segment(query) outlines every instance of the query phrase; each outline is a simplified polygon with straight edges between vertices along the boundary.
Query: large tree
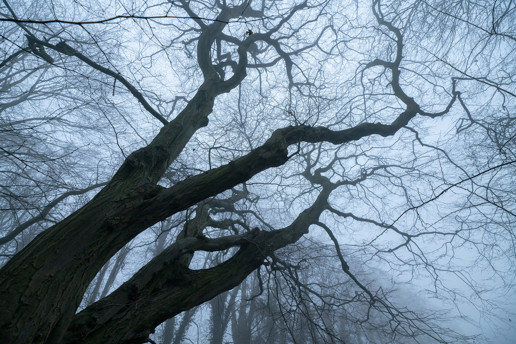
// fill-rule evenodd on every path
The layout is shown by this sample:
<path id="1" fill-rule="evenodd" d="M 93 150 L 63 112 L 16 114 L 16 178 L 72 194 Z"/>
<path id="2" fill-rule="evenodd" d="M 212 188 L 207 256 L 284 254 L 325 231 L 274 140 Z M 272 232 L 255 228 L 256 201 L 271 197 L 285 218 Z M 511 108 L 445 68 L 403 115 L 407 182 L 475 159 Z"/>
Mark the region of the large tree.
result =
<path id="1" fill-rule="evenodd" d="M 515 253 L 515 167 L 514 85 L 515 16 L 513 2 L 411 1 L 207 1 L 25 2 L 2 0 L 1 90 L 2 223 L 0 243 L 6 261 L 0 272 L 0 341 L 7 343 L 145 343 L 156 326 L 239 285 L 247 276 L 265 264 L 271 272 L 292 269 L 288 259 L 298 259 L 284 248 L 307 240 L 334 245 L 334 256 L 356 293 L 341 303 L 359 303 L 357 321 L 368 321 L 373 313 L 383 316 L 394 334 L 439 342 L 466 338 L 436 327 L 437 312 L 428 316 L 392 300 L 381 281 L 389 278 L 362 278 L 356 273 L 374 265 L 389 272 L 396 285 L 411 283 L 432 295 L 457 302 L 471 292 L 482 302 L 482 292 L 500 286 L 512 291 Z M 91 302 L 101 294 L 88 286 L 106 274 L 106 263 L 133 240 L 147 236 L 158 231 L 156 255 L 117 289 L 77 312 L 86 293 Z M 206 267 L 193 264 L 199 252 L 225 252 L 224 259 L 209 259 Z M 312 289 L 293 277 L 299 288 Z"/>

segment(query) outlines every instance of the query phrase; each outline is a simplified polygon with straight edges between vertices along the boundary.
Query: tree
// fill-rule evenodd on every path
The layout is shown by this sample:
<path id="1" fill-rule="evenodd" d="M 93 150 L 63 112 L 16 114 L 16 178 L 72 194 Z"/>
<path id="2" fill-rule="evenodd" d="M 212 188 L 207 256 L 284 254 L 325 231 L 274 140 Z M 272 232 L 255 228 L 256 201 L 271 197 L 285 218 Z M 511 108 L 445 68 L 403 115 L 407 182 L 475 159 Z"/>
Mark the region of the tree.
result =
<path id="1" fill-rule="evenodd" d="M 309 229 L 327 234 L 344 275 L 354 283 L 357 302 L 366 322 L 372 313 L 382 315 L 394 334 L 439 342 L 468 338 L 436 327 L 437 313 L 432 318 L 395 303 L 382 285 L 367 284 L 357 276 L 347 256 L 360 256 L 364 263 L 388 267 L 397 285 L 421 279 L 432 284 L 431 295 L 457 300 L 467 296 L 448 282 L 462 280 L 480 299 L 487 286 L 475 277 L 476 268 L 487 268 L 497 286 L 513 287 L 515 202 L 514 98 L 512 61 L 514 48 L 514 9 L 505 2 L 373 1 L 366 3 L 321 0 L 286 3 L 270 1 L 173 1 L 138 5 L 131 2 L 79 4 L 53 2 L 37 11 L 27 5 L 3 0 L 2 97 L 11 98 L 4 135 L 18 138 L 2 149 L 6 174 L 32 181 L 17 187 L 2 176 L 7 205 L 47 181 L 45 196 L 31 201 L 37 211 L 26 215 L 56 221 L 21 249 L 14 247 L 0 273 L 0 341 L 16 343 L 144 343 L 158 324 L 230 290 L 263 265 L 289 266 L 277 257 L 287 246 L 312 238 Z M 89 286 L 108 261 L 139 235 L 168 219 L 185 217 L 174 228 L 173 242 L 109 295 L 76 312 Z M 231 254 L 226 260 L 203 268 L 193 268 L 194 253 L 222 251 Z M 103 188 L 90 198 L 62 204 L 47 196 L 58 191 L 63 198 L 69 185 L 88 196 L 95 186 Z M 21 137 L 32 129 L 14 127 L 36 109 L 39 129 L 26 142 Z M 34 177 L 24 163 L 42 154 L 53 166 Z M 4 239 L 14 243 L 22 221 L 8 220 L 3 224 Z M 60 141 L 68 158 L 56 164 L 51 152 Z M 6 206 L 15 220 L 24 208 Z M 466 259 L 462 255 L 473 250 L 476 256 Z M 39 154 L 25 152 L 32 146 Z"/>

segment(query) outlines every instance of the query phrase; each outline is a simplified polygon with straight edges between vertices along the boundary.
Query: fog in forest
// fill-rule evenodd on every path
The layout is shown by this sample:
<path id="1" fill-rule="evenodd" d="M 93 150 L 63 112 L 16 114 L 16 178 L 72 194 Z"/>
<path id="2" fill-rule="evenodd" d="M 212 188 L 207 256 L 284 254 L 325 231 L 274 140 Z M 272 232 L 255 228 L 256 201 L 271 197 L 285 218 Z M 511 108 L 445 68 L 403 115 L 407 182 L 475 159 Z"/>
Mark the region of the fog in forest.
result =
<path id="1" fill-rule="evenodd" d="M 177 0 L 150 1 L 142 0 L 0 0 L 0 342 L 24 344 L 115 343 L 181 344 L 424 343 L 512 344 L 516 342 L 516 5 L 515 1 L 402 0 Z"/>

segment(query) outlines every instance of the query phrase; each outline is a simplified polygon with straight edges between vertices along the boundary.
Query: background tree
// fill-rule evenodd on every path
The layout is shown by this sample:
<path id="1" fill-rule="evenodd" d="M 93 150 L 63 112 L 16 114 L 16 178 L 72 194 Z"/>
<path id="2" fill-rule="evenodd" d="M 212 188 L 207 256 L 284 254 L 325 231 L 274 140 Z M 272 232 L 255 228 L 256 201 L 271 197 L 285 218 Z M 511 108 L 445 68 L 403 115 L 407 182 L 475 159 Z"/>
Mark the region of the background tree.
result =
<path id="1" fill-rule="evenodd" d="M 277 309 L 293 342 L 302 329 L 314 341 L 363 340 L 365 332 L 425 342 L 467 341 L 471 337 L 447 327 L 441 312 L 460 315 L 466 300 L 485 313 L 495 310 L 497 296 L 514 290 L 515 227 L 514 70 L 514 7 L 511 2 L 372 1 L 367 3 L 320 0 L 284 3 L 273 1 L 185 1 L 153 2 L 31 3 L 2 1 L 1 121 L 2 149 L 2 251 L 5 264 L 0 271 L 0 341 L 16 343 L 145 342 L 158 325 L 182 313 L 183 328 L 170 321 L 163 337 L 183 339 L 194 307 L 212 299 L 211 306 L 260 267 L 272 277 L 280 271 L 286 282 L 275 281 Z M 250 320 L 243 286 L 235 310 L 238 291 L 229 292 L 221 324 L 212 321 L 214 337 L 249 335 Z M 312 276 L 306 266 L 319 262 L 317 247 L 326 249 L 333 246 L 332 262 L 338 262 L 342 274 L 334 277 L 346 292 L 324 293 L 324 274 Z M 421 302 L 406 304 L 392 292 L 409 284 L 418 291 Z M 345 304 L 348 316 L 336 313 L 334 304 Z M 389 278 L 374 276 L 382 270 Z"/>

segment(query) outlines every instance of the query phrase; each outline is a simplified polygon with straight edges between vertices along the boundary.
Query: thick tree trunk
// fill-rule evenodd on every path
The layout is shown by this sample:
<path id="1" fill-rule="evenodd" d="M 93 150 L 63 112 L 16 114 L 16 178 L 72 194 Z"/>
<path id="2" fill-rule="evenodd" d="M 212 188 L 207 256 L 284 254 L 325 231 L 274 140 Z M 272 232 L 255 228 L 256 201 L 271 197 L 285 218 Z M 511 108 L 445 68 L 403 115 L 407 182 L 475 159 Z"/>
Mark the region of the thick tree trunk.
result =
<path id="1" fill-rule="evenodd" d="M 176 138 L 186 145 L 183 130 L 174 123 L 167 125 L 150 145 L 130 155 L 108 185 L 88 204 L 39 236 L 0 270 L 0 298 L 12 301 L 0 311 L 0 341 L 14 343 L 44 343 L 48 338 L 51 343 L 58 343 L 79 304 L 85 290 L 98 271 L 112 256 L 141 231 L 158 222 L 207 198 L 248 180 L 253 176 L 268 168 L 282 165 L 288 160 L 287 146 L 301 141 L 312 142 L 328 141 L 342 144 L 375 134 L 386 136 L 392 135 L 407 123 L 417 112 L 418 108 L 409 108 L 390 125 L 366 123 L 340 131 L 332 131 L 326 128 L 302 126 L 289 127 L 275 131 L 269 140 L 246 155 L 228 164 L 191 178 L 165 189 L 155 184 L 168 165 L 170 155 L 181 151 L 176 147 L 168 148 L 160 143 L 173 143 Z M 197 119 L 184 119 L 181 114 L 177 119 L 183 119 L 191 124 L 204 125 L 207 120 L 200 110 L 211 111 L 212 98 L 208 105 L 189 104 L 182 114 L 197 115 Z M 291 236 L 299 238 L 298 233 L 283 232 L 280 242 L 292 243 Z M 329 193 L 321 192 L 320 196 L 326 201 Z M 172 316 L 167 313 L 162 321 Z M 141 325 L 148 327 L 154 321 Z M 223 286 L 220 292 L 227 290 Z"/>
<path id="2" fill-rule="evenodd" d="M 234 236 L 217 239 L 189 238 L 179 240 L 156 257 L 119 288 L 111 294 L 83 310 L 74 317 L 63 342 L 67 344 L 78 343 L 144 343 L 155 327 L 169 318 L 203 303 L 222 293 L 240 284 L 247 276 L 261 265 L 266 257 L 276 250 L 297 241 L 319 217 L 327 204 L 327 199 L 331 190 L 324 188 L 311 207 L 302 212 L 291 225 L 280 230 L 266 232 L 254 231 L 243 236 Z M 230 259 L 214 268 L 199 270 L 191 270 L 186 267 L 181 259 L 184 255 L 198 250 L 211 251 L 218 251 L 239 245 L 239 251 Z"/>
<path id="3" fill-rule="evenodd" d="M 0 311 L 0 343 L 58 343 L 66 330 L 90 282 L 105 263 L 130 240 L 150 226 L 205 199 L 248 180 L 261 171 L 284 164 L 288 159 L 287 146 L 301 142 L 327 142 L 342 144 L 375 134 L 386 136 L 392 135 L 409 122 L 420 110 L 413 101 L 391 124 L 363 123 L 352 128 L 336 131 L 323 127 L 295 126 L 276 130 L 268 141 L 246 155 L 228 164 L 188 179 L 167 189 L 156 185 L 170 164 L 182 150 L 196 130 L 208 123 L 207 117 L 212 109 L 215 95 L 228 91 L 245 77 L 245 68 L 222 84 L 212 81 L 206 82 L 182 112 L 172 122 L 165 126 L 150 144 L 129 156 L 109 183 L 92 201 L 35 239 L 0 270 L 0 299 L 10 301 Z M 300 236 L 299 231 L 282 231 L 262 244 L 266 250 L 254 253 L 261 259 L 253 260 L 243 256 L 240 262 L 224 263 L 220 267 L 200 272 L 193 272 L 183 267 L 172 269 L 177 275 L 153 279 L 148 276 L 128 284 L 100 303 L 107 307 L 96 309 L 95 304 L 81 312 L 89 321 L 80 320 L 82 316 L 75 317 L 74 323 L 79 335 L 100 339 L 99 334 L 112 335 L 114 329 L 129 327 L 124 338 L 132 340 L 139 337 L 135 329 L 145 332 L 172 316 L 201 303 L 238 284 L 262 262 L 264 252 L 270 252 L 277 239 L 281 245 L 295 242 Z M 158 310 L 163 300 L 153 299 L 154 285 L 170 285 L 167 309 L 153 315 L 155 308 L 144 312 L 122 309 L 133 303 L 155 305 Z M 134 293 L 143 285 L 147 287 L 149 294 Z M 245 54 L 239 47 L 242 66 L 247 64 Z M 330 191 L 319 194 L 326 201 Z M 210 283 L 206 276 L 213 281 L 217 280 L 219 284 Z M 307 221 L 305 213 L 299 216 Z M 250 251 L 250 246 L 240 251 Z M 221 275 L 212 275 L 213 270 Z M 198 283 L 197 278 L 207 284 Z"/>
<path id="4" fill-rule="evenodd" d="M 102 183 L 98 184 L 95 184 L 80 190 L 74 190 L 68 191 L 56 198 L 48 204 L 41 210 L 39 214 L 24 222 L 19 225 L 10 232 L 5 236 L 0 239 L 0 245 L 7 243 L 15 238 L 15 237 L 28 228 L 41 221 L 45 220 L 50 211 L 55 207 L 61 202 L 67 198 L 74 195 L 81 195 L 100 187 L 105 185 L 107 183 Z"/>
<path id="5" fill-rule="evenodd" d="M 76 310 L 89 284 L 105 263 L 128 242 L 143 230 L 163 218 L 139 220 L 135 215 L 135 209 L 148 199 L 153 197 L 163 188 L 155 185 L 172 160 L 176 157 L 197 129 L 207 124 L 207 116 L 212 110 L 214 97 L 201 89 L 175 121 L 164 127 L 150 145 L 131 154 L 126 160 L 106 187 L 86 205 L 56 225 L 41 234 L 7 263 L 0 271 L 0 299 L 10 301 L 0 309 L 0 342 L 17 344 L 34 343 L 58 343 Z"/>
<path id="6" fill-rule="evenodd" d="M 155 276 L 153 271 L 140 272 L 133 278 L 112 294 L 89 307 L 76 315 L 62 343 L 103 343 L 108 344 L 131 343 L 144 343 L 153 329 L 168 318 L 201 304 L 241 283 L 249 274 L 262 264 L 265 257 L 260 249 L 256 245 L 249 244 L 239 250 L 233 258 L 212 269 L 194 271 L 186 268 L 181 264 L 170 266 L 165 271 L 161 270 L 161 276 Z M 148 283 L 140 285 L 144 279 Z"/>
<path id="7" fill-rule="evenodd" d="M 117 251 L 98 243 L 111 241 L 110 232 L 107 227 L 107 215 L 105 209 L 109 209 L 110 202 L 99 197 L 60 223 L 40 235 L 0 270 L 0 299 L 10 301 L 0 309 L 0 343 L 44 343 L 51 334 L 65 330 L 88 285 L 105 262 L 97 258 L 111 255 Z"/>
<path id="8" fill-rule="evenodd" d="M 149 145 L 132 153 L 125 161 L 104 189 L 84 207 L 41 234 L 7 263 L 0 271 L 0 299 L 10 301 L 0 309 L 0 342 L 17 344 L 34 343 L 58 343 L 76 310 L 88 285 L 105 263 L 128 242 L 143 230 L 178 211 L 183 210 L 210 195 L 189 190 L 187 194 L 193 196 L 189 201 L 180 201 L 186 195 L 180 191 L 175 194 L 176 201 L 165 211 L 158 209 L 158 213 L 140 206 L 164 189 L 156 185 L 166 170 L 182 151 L 193 135 L 198 129 L 208 124 L 208 116 L 212 111 L 216 95 L 228 92 L 240 84 L 246 75 L 247 60 L 246 49 L 251 40 L 238 49 L 239 61 L 232 77 L 227 80 L 221 80 L 211 64 L 210 50 L 215 38 L 224 28 L 230 18 L 239 16 L 246 6 L 232 8 L 224 7 L 216 21 L 202 28 L 197 47 L 197 59 L 205 81 L 181 113 L 171 122 L 164 126 Z M 56 45 L 39 43 L 71 56 L 75 56 L 105 73 L 106 71 L 65 43 Z"/>

